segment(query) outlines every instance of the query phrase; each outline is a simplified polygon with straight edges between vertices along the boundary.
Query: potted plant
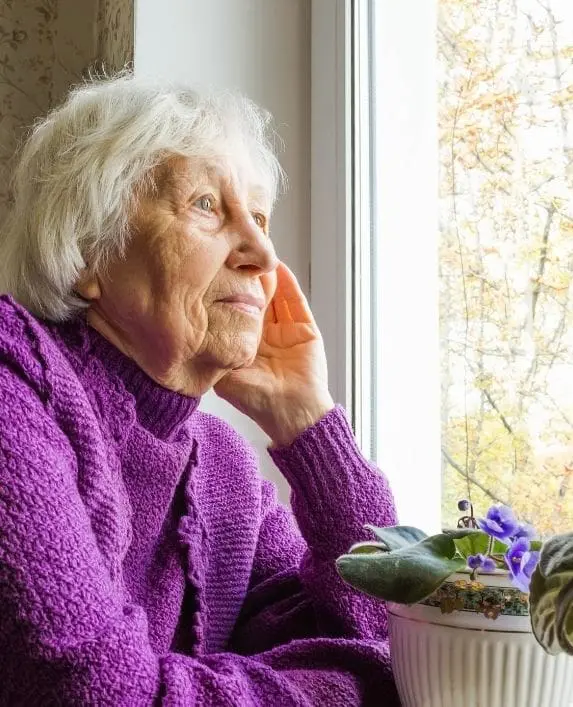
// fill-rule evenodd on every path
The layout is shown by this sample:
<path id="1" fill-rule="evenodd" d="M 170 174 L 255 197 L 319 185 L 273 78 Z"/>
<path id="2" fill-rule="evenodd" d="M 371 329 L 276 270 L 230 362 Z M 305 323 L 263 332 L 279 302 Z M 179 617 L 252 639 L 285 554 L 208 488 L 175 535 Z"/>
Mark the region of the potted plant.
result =
<path id="1" fill-rule="evenodd" d="M 403 707 L 570 707 L 573 703 L 573 660 L 565 653 L 556 656 L 557 647 L 572 646 L 573 625 L 573 550 L 568 555 L 556 540 L 542 545 L 531 526 L 519 522 L 507 506 L 492 506 L 484 519 L 476 519 L 470 502 L 460 500 L 459 509 L 465 514 L 458 523 L 458 528 L 429 536 L 417 528 L 406 526 L 379 528 L 367 526 L 376 539 L 358 543 L 337 560 L 337 568 L 343 579 L 358 590 L 387 601 L 393 668 Z M 533 630 L 529 610 L 529 583 L 532 587 Z"/>

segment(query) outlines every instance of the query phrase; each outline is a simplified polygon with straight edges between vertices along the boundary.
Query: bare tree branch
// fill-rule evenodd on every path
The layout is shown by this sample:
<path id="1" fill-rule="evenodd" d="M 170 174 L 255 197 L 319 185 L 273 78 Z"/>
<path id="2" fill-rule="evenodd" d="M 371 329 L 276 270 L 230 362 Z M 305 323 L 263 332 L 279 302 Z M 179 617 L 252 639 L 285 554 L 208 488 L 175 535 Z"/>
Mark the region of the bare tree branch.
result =
<path id="1" fill-rule="evenodd" d="M 510 424 L 505 416 L 501 411 L 488 390 L 484 388 L 482 392 L 484 396 L 495 411 L 498 415 L 503 425 L 506 430 L 510 435 L 515 436 L 515 434 Z"/>
<path id="2" fill-rule="evenodd" d="M 500 498 L 499 496 L 479 482 L 475 477 L 468 474 L 448 453 L 444 447 L 442 447 L 442 453 L 448 464 L 461 475 L 464 479 L 469 478 L 469 481 L 482 491 L 494 501 L 506 505 L 510 505 L 507 501 Z"/>
<path id="3" fill-rule="evenodd" d="M 554 214 L 555 214 L 555 207 L 552 205 L 547 208 L 547 217 L 543 233 L 542 244 L 538 263 L 537 276 L 534 286 L 532 296 L 532 320 L 535 320 L 536 309 L 539 295 L 540 293 L 542 280 L 544 273 L 547 259 L 549 235 Z"/>

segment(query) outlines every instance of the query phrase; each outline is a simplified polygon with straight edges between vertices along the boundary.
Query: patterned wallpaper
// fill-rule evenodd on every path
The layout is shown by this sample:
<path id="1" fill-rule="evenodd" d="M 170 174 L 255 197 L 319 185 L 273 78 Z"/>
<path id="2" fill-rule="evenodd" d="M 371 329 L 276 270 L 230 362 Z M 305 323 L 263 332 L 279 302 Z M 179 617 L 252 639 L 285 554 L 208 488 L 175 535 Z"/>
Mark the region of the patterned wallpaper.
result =
<path id="1" fill-rule="evenodd" d="M 97 55 L 98 61 L 102 62 L 107 72 L 116 72 L 133 62 L 134 42 L 134 0 L 100 0 L 97 22 L 98 32 Z"/>
<path id="2" fill-rule="evenodd" d="M 102 64 L 108 72 L 116 71 L 133 61 L 133 0 L 24 0 L 0 0 L 0 229 L 9 203 L 9 178 L 16 148 L 36 118 L 43 115 L 64 97 L 70 85 L 82 78 L 90 67 L 101 69 Z"/>

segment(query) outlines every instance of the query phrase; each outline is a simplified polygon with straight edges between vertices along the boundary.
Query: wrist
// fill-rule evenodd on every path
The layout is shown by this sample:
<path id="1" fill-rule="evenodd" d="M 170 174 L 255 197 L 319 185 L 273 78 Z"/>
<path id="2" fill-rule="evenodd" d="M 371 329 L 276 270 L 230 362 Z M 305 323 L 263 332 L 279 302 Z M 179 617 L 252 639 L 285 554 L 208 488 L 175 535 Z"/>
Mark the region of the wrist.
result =
<path id="1" fill-rule="evenodd" d="M 284 447 L 290 445 L 303 432 L 314 425 L 336 406 L 330 394 L 325 394 L 311 401 L 299 402 L 292 402 L 287 405 L 280 405 L 274 404 L 270 415 L 262 426 L 267 435 L 271 438 L 273 447 Z"/>

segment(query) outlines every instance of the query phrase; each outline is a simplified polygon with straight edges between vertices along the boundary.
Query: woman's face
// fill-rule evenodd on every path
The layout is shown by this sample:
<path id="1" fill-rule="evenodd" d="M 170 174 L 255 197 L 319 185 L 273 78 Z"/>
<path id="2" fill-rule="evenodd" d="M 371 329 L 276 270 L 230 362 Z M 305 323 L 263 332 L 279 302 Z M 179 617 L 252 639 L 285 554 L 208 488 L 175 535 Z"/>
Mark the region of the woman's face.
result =
<path id="1" fill-rule="evenodd" d="M 264 313 L 275 292 L 277 258 L 269 236 L 270 196 L 244 152 L 241 159 L 226 157 L 211 159 L 175 157 L 156 170 L 154 190 L 140 200 L 130 225 L 132 236 L 124 258 L 112 262 L 105 273 L 82 287 L 92 303 L 87 315 L 90 323 L 137 363 L 155 380 L 166 387 L 190 395 L 202 394 L 230 370 L 250 365 L 256 355 L 261 337 Z"/>

